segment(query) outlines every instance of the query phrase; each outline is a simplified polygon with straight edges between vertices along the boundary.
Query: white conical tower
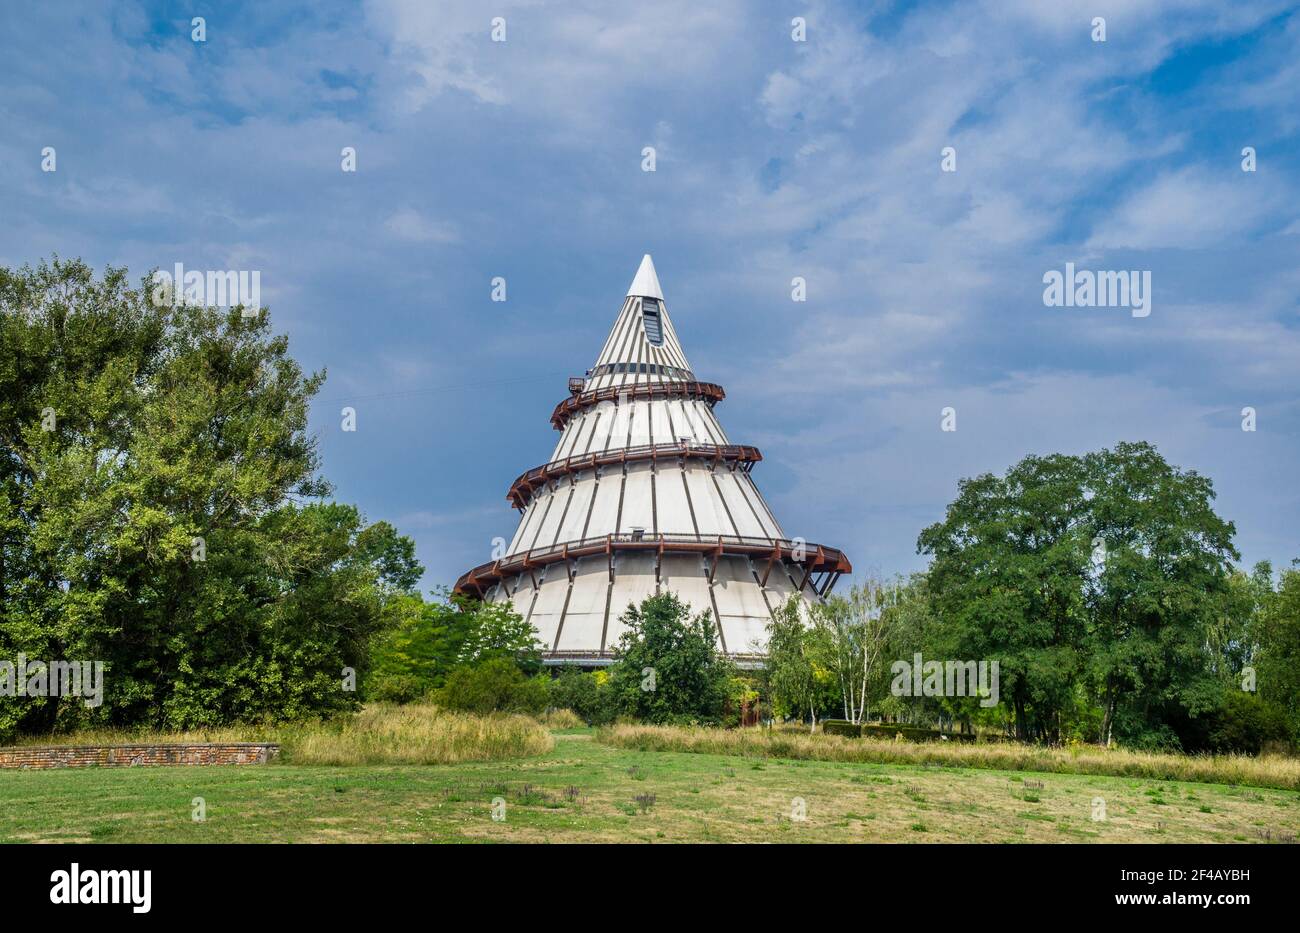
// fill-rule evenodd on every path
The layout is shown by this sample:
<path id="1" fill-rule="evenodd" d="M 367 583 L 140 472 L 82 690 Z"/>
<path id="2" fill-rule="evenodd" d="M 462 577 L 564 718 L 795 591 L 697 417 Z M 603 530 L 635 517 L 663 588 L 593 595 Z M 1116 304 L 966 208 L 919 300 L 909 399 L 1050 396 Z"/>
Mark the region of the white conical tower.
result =
<path id="1" fill-rule="evenodd" d="M 548 663 L 608 664 L 623 628 L 618 620 L 629 604 L 671 589 L 695 611 L 709 610 L 718 624 L 721 647 L 739 660 L 755 660 L 763 654 L 771 611 L 796 591 L 808 600 L 820 600 L 851 566 L 841 551 L 785 536 L 749 474 L 761 455 L 755 448 L 731 444 L 712 410 L 725 394 L 720 386 L 696 380 L 666 309 L 654 263 L 645 255 L 594 367 L 582 378 L 570 379 L 570 396 L 557 405 L 550 419 L 561 437 L 548 463 L 522 474 L 506 496 L 523 515 L 505 556 L 464 574 L 455 591 L 493 601 L 507 601 L 539 631 Z"/>

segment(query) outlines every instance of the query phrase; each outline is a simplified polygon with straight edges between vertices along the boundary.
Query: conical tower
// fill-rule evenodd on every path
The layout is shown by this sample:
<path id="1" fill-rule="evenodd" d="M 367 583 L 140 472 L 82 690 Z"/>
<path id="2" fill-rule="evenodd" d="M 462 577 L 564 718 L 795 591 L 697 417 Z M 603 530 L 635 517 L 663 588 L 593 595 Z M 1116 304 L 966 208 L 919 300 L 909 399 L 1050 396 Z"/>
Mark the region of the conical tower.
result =
<path id="1" fill-rule="evenodd" d="M 851 567 L 843 552 L 786 536 L 754 484 L 750 470 L 762 458 L 757 448 L 731 444 L 715 415 L 713 406 L 726 396 L 721 386 L 696 380 L 671 321 L 651 256 L 645 255 L 594 367 L 582 378 L 569 379 L 569 396 L 556 406 L 550 420 L 561 436 L 549 462 L 517 477 L 506 497 L 523 515 L 504 556 L 467 572 L 454 590 L 490 601 L 507 601 L 539 631 L 548 663 L 608 664 L 622 630 L 619 618 L 628 605 L 667 589 L 698 611 L 712 610 L 722 649 L 739 660 L 755 660 L 763 654 L 771 611 L 797 591 L 807 600 L 821 600 Z"/>

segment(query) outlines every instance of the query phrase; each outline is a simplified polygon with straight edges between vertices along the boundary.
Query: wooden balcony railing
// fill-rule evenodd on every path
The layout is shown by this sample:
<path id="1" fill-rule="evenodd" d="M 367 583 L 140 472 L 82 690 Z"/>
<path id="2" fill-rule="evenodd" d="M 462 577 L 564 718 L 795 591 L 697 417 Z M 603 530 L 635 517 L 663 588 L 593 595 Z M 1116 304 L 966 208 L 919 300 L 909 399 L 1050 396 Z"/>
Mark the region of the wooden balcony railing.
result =
<path id="1" fill-rule="evenodd" d="M 635 400 L 657 398 L 690 398 L 701 399 L 712 405 L 726 397 L 722 386 L 710 383 L 662 381 L 632 385 L 611 386 L 572 395 L 558 404 L 552 414 L 551 423 L 558 430 L 562 430 L 569 419 L 575 414 L 604 401 Z"/>
<path id="2" fill-rule="evenodd" d="M 534 490 L 557 478 L 604 466 L 636 462 L 681 459 L 696 459 L 717 462 L 735 462 L 746 472 L 752 470 L 753 464 L 762 460 L 762 454 L 753 446 L 699 444 L 679 442 L 673 443 L 617 448 L 573 456 L 532 469 L 518 477 L 511 485 L 507 498 L 515 508 L 523 510 L 531 498 Z"/>
<path id="3" fill-rule="evenodd" d="M 769 574 L 777 561 L 784 561 L 801 567 L 805 572 L 799 584 L 801 590 L 816 573 L 822 577 L 814 582 L 814 590 L 823 595 L 829 592 L 840 575 L 852 572 L 851 563 L 843 552 L 834 548 L 793 540 L 732 536 L 707 536 L 684 534 L 650 534 L 631 532 L 566 542 L 522 552 L 481 565 L 462 576 L 457 582 L 454 592 L 482 598 L 490 588 L 506 577 L 534 571 L 553 564 L 564 563 L 571 581 L 576 570 L 576 560 L 601 554 L 607 556 L 610 581 L 614 578 L 613 554 L 621 552 L 649 551 L 661 558 L 664 554 L 697 553 L 712 559 L 706 570 L 711 583 L 719 560 L 722 556 L 741 556 L 766 560 L 766 568 L 758 583 L 766 587 Z M 656 559 L 656 576 L 661 562 Z"/>

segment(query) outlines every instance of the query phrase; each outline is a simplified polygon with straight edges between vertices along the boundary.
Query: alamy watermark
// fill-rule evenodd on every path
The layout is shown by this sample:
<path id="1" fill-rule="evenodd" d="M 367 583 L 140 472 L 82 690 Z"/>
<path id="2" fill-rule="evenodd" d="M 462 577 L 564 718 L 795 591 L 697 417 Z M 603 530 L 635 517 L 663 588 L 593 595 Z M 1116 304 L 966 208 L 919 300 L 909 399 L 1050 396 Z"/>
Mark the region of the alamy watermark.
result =
<path id="1" fill-rule="evenodd" d="M 127 904 L 135 914 L 149 913 L 151 906 L 152 870 L 107 870 L 81 869 L 79 863 L 72 862 L 69 870 L 55 870 L 50 876 L 52 885 L 49 897 L 52 904 Z"/>
<path id="2" fill-rule="evenodd" d="M 0 697 L 83 697 L 87 708 L 96 708 L 103 704 L 103 661 L 52 661 L 30 660 L 20 652 L 16 662 L 0 658 Z"/>
<path id="3" fill-rule="evenodd" d="M 1043 294 L 1044 305 L 1050 307 L 1129 307 L 1134 318 L 1143 318 L 1151 314 L 1151 270 L 1117 271 L 1075 270 L 1074 262 L 1066 262 L 1064 271 L 1050 270 L 1044 274 L 1042 280 L 1046 287 Z"/>
<path id="4" fill-rule="evenodd" d="M 890 668 L 894 677 L 890 692 L 896 697 L 924 696 L 929 697 L 980 697 L 980 706 L 986 708 L 997 706 L 1000 697 L 999 674 L 999 661 L 923 660 L 921 653 L 917 652 L 910 663 L 906 660 L 894 661 Z"/>
<path id="5" fill-rule="evenodd" d="M 154 274 L 154 285 L 151 295 L 155 307 L 182 304 L 222 307 L 244 306 L 243 317 L 256 317 L 261 307 L 260 270 L 186 270 L 181 262 L 176 262 L 173 271 L 158 270 Z"/>

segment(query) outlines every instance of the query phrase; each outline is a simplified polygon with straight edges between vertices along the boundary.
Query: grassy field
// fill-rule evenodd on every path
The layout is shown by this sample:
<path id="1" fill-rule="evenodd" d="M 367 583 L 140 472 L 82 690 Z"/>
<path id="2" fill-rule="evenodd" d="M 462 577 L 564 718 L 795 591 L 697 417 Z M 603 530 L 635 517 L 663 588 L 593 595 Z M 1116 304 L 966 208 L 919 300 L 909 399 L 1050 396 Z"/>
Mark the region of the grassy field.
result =
<path id="1" fill-rule="evenodd" d="M 1253 786 L 1287 790 L 1300 790 L 1300 759 L 1277 755 L 1188 755 L 1101 748 L 1090 744 L 1065 749 L 1008 743 L 965 744 L 934 742 L 916 743 L 875 738 L 848 738 L 832 735 L 810 735 L 802 729 L 724 729 L 621 725 L 601 731 L 600 738 L 606 743 L 644 751 L 673 751 L 739 755 L 749 757 L 973 768 L 1098 775 Z"/>
<path id="2" fill-rule="evenodd" d="M 556 732 L 553 749 L 534 756 L 503 761 L 424 765 L 356 765 L 344 767 L 287 763 L 244 767 L 105 769 L 0 772 L 0 839 L 11 842 L 98 841 L 125 842 L 904 842 L 1238 842 L 1293 841 L 1300 830 L 1300 795 L 1292 791 L 1148 779 L 891 764 L 757 758 L 699 753 L 644 751 L 605 744 L 585 730 Z M 191 820 L 192 797 L 205 798 L 207 821 Z M 505 820 L 492 820 L 492 800 L 505 798 Z M 1105 820 L 1092 819 L 1097 796 L 1105 799 Z M 805 803 L 806 820 L 792 819 L 798 797 Z"/>

